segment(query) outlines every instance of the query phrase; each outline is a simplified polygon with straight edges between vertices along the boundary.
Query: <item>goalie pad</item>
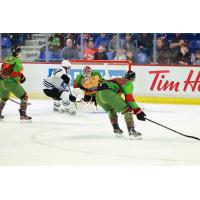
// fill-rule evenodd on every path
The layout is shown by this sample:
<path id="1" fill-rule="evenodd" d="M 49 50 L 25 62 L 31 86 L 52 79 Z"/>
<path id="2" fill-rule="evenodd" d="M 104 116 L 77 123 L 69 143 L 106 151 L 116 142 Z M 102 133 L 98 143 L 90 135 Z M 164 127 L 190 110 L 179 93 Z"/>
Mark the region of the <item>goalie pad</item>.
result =
<path id="1" fill-rule="evenodd" d="M 79 102 L 84 98 L 85 94 L 84 90 L 83 90 L 79 88 L 75 88 L 73 92 L 73 94 L 76 98 L 76 101 Z"/>

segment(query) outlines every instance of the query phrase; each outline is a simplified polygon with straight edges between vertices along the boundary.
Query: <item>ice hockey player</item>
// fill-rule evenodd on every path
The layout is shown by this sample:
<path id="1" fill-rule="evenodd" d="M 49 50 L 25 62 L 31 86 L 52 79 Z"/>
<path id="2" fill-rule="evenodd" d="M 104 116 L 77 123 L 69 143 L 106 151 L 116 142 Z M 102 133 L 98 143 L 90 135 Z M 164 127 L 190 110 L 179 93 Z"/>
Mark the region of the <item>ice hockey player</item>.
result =
<path id="1" fill-rule="evenodd" d="M 6 103 L 10 96 L 10 93 L 13 93 L 16 97 L 20 99 L 20 110 L 19 108 L 20 117 L 21 121 L 31 121 L 31 117 L 26 115 L 28 97 L 26 92 L 22 86 L 21 84 L 25 82 L 25 78 L 23 74 L 23 68 L 22 63 L 20 59 L 21 52 L 21 48 L 18 46 L 13 46 L 11 50 L 13 56 L 9 56 L 4 59 L 1 67 L 0 78 L 0 117 L 1 121 L 4 117 L 2 114 L 3 109 Z"/>
<path id="2" fill-rule="evenodd" d="M 95 103 L 96 106 L 95 94 L 96 94 L 97 87 L 99 84 L 103 79 L 101 75 L 98 71 L 93 71 L 90 66 L 85 66 L 83 69 L 83 73 L 78 75 L 74 81 L 74 86 L 76 95 L 83 94 L 79 96 L 82 96 L 83 98 L 82 100 L 85 102 L 89 102 L 91 101 Z M 78 88 L 79 88 L 79 90 L 75 89 Z"/>
<path id="3" fill-rule="evenodd" d="M 63 60 L 60 67 L 55 69 L 50 76 L 46 77 L 43 81 L 43 85 L 45 86 L 45 90 L 44 88 L 43 91 L 48 97 L 50 97 L 54 99 L 54 111 L 63 112 L 64 112 L 68 113 L 72 115 L 76 114 L 75 108 L 73 104 L 70 102 L 74 102 L 76 101 L 76 97 L 71 94 L 68 87 L 70 80 L 69 76 L 66 74 L 68 74 L 70 69 L 71 69 L 71 63 L 67 60 Z"/>
<path id="4" fill-rule="evenodd" d="M 133 117 L 133 113 L 136 115 L 138 120 L 146 121 L 145 120 L 145 116 L 147 115 L 143 112 L 135 101 L 132 92 L 133 94 L 133 80 L 134 82 L 136 76 L 135 72 L 131 71 L 129 71 L 125 74 L 125 78 L 116 78 L 102 82 L 102 84 L 97 88 L 96 99 L 98 105 L 99 105 L 107 112 L 114 130 L 115 135 L 118 136 L 124 136 L 122 135 L 123 131 L 120 128 L 118 123 L 118 119 L 117 112 L 121 112 L 124 116 L 124 117 L 127 127 L 130 139 L 142 139 L 142 137 L 141 133 L 137 132 L 135 128 Z M 124 93 L 125 99 L 125 100 L 120 96 Z"/>

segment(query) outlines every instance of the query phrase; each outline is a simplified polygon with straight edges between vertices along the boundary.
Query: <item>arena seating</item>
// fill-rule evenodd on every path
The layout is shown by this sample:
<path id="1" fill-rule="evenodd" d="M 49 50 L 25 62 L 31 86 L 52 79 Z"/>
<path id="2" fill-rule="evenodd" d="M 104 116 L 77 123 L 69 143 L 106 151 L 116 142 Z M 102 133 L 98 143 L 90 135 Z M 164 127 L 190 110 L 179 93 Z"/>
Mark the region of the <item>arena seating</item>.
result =
<path id="1" fill-rule="evenodd" d="M 11 39 L 8 37 L 2 37 L 1 44 L 3 49 L 4 48 L 11 48 Z"/>
<path id="2" fill-rule="evenodd" d="M 31 34 L 31 38 L 29 39 L 23 40 L 24 36 L 23 34 L 20 34 L 21 39 L 20 40 L 22 48 L 23 50 L 24 48 L 25 55 L 23 58 L 24 60 L 31 59 L 28 61 L 45 61 L 45 53 L 40 51 L 39 47 L 41 48 L 45 45 L 46 39 L 46 34 L 34 33 L 35 34 Z M 190 53 L 194 55 L 197 50 L 200 50 L 200 33 L 183 33 L 183 38 L 187 41 Z M 2 54 L 3 58 L 6 54 L 9 54 L 11 46 L 12 46 L 12 41 L 10 37 L 9 39 L 9 34 L 2 34 L 1 47 L 2 45 Z M 144 52 L 136 51 L 134 57 L 136 63 L 139 64 L 143 64 L 147 63 L 147 57 Z M 62 60 L 61 56 L 59 52 L 54 53 L 49 51 L 48 60 L 51 61 L 57 60 L 58 61 Z M 166 36 L 166 38 L 169 42 L 170 43 L 175 36 L 175 33 L 157 33 L 157 37 L 164 36 Z M 94 42 L 99 37 L 100 33 L 90 33 L 90 38 L 92 38 Z M 125 33 L 119 33 L 120 41 L 120 45 L 122 45 L 125 40 Z M 75 36 L 75 44 L 79 43 L 80 41 L 80 33 L 76 33 Z M 138 34 L 140 33 L 131 33 L 135 42 L 137 48 L 137 42 Z M 108 59 L 111 60 L 115 57 L 113 53 L 108 51 L 107 54 Z M 112 33 L 106 33 L 109 39 L 111 40 L 112 38 Z M 64 34 L 65 37 L 68 34 Z"/>

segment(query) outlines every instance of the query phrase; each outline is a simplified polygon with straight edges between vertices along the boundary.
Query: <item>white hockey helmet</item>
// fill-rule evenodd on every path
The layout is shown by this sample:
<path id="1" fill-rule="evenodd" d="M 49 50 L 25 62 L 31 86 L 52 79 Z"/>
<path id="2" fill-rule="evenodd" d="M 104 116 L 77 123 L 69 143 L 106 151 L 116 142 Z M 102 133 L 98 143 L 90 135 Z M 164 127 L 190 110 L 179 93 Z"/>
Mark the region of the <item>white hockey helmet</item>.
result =
<path id="1" fill-rule="evenodd" d="M 67 60 L 63 60 L 61 64 L 62 67 L 67 69 L 71 69 L 71 65 L 72 66 L 70 62 Z"/>

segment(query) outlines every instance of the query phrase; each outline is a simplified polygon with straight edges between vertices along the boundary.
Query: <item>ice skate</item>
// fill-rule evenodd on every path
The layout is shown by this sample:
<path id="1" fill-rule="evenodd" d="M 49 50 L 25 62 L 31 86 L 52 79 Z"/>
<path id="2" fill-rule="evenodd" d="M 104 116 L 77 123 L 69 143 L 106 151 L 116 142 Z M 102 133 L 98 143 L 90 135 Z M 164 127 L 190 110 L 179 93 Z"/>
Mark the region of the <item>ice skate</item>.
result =
<path id="1" fill-rule="evenodd" d="M 31 122 L 32 118 L 32 117 L 26 115 L 26 111 L 24 110 L 19 109 L 20 114 L 20 118 L 21 122 Z"/>
<path id="2" fill-rule="evenodd" d="M 65 108 L 66 113 L 70 114 L 71 115 L 75 115 L 76 113 L 76 111 L 72 108 Z"/>
<path id="3" fill-rule="evenodd" d="M 134 140 L 141 140 L 142 138 L 142 134 L 136 131 L 135 130 L 134 128 L 130 128 L 129 131 L 129 139 Z"/>
<path id="4" fill-rule="evenodd" d="M 4 117 L 1 113 L 0 111 L 0 120 L 1 122 L 4 118 Z"/>
<path id="5" fill-rule="evenodd" d="M 113 126 L 115 137 L 123 137 L 123 130 L 118 127 L 120 126 L 117 125 L 115 125 Z"/>
<path id="6" fill-rule="evenodd" d="M 53 110 L 55 112 L 60 112 L 60 108 L 61 104 L 59 101 L 54 101 Z"/>
<path id="7" fill-rule="evenodd" d="M 54 112 L 59 112 L 59 108 L 55 107 L 53 109 Z"/>
<path id="8" fill-rule="evenodd" d="M 65 113 L 65 108 L 62 104 L 59 108 L 58 112 L 61 113 Z"/>

